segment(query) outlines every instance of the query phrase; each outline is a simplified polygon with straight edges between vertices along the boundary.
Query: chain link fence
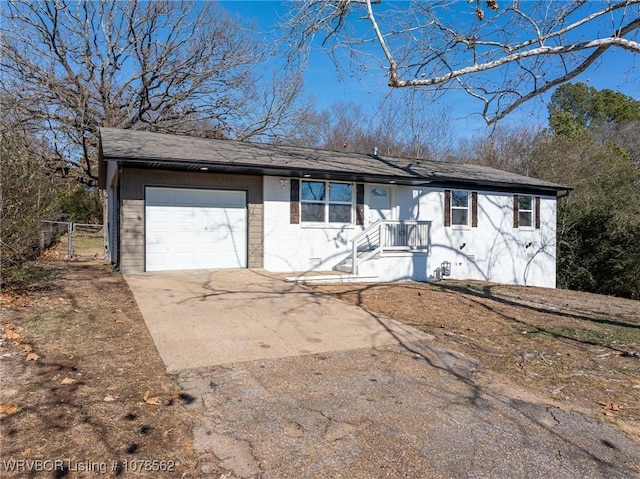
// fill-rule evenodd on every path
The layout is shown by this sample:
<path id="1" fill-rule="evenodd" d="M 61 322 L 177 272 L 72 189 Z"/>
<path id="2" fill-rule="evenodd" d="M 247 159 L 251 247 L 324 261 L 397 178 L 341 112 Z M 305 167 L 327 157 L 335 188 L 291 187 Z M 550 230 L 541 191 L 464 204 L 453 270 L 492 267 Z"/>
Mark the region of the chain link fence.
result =
<path id="1" fill-rule="evenodd" d="M 86 224 L 70 222 L 54 221 L 41 221 L 39 244 L 40 249 L 45 256 L 56 257 L 79 260 L 84 259 L 106 259 L 105 234 L 105 229 L 103 224 Z"/>

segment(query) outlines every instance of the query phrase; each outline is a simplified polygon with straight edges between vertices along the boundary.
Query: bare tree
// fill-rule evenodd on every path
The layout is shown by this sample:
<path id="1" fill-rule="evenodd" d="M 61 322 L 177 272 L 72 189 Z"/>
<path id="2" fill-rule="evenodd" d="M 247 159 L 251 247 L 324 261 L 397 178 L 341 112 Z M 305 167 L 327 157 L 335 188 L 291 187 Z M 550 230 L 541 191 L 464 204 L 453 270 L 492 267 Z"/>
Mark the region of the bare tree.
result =
<path id="1" fill-rule="evenodd" d="M 531 175 L 535 173 L 530 170 L 531 152 L 536 144 L 545 134 L 542 128 L 532 125 L 523 124 L 516 126 L 510 126 L 499 124 L 493 129 L 491 136 L 477 135 L 471 139 L 461 142 L 458 161 L 474 163 L 524 175 Z M 557 160 L 554 158 L 549 158 L 550 163 Z M 554 180 L 560 182 L 559 177 Z"/>
<path id="2" fill-rule="evenodd" d="M 303 108 L 296 109 L 296 122 L 278 139 L 278 143 L 371 154 L 375 149 L 381 156 L 397 156 L 438 160 L 445 160 L 453 148 L 454 139 L 450 125 L 450 117 L 446 109 L 430 109 L 425 98 L 410 91 L 403 91 L 389 96 L 371 111 L 365 109 L 362 105 L 351 102 L 337 102 L 318 112 L 311 98 Z"/>
<path id="3" fill-rule="evenodd" d="M 17 0 L 2 4 L 2 56 L 0 62 L 3 92 L 18 101 L 2 108 L 19 108 L 23 118 L 55 147 L 60 169 L 69 168 L 82 183 L 93 187 L 96 181 L 97 133 L 100 126 L 145 129 L 245 139 L 266 134 L 284 121 L 301 88 L 300 76 L 286 72 L 262 86 L 255 67 L 271 60 L 268 46 L 261 43 L 250 30 L 241 26 L 214 2 L 160 1 L 42 1 Z"/>
<path id="4" fill-rule="evenodd" d="M 0 115 L 0 269 L 3 273 L 0 282 L 3 286 L 10 281 L 16 271 L 24 262 L 34 258 L 38 251 L 38 233 L 41 219 L 51 219 L 58 211 L 58 199 L 63 188 L 63 180 L 50 173 L 50 165 L 46 163 L 46 155 L 41 154 L 49 148 L 45 142 L 39 141 L 21 128 L 22 124 L 9 111 Z M 7 99 L 3 99 L 6 104 L 11 102 Z"/>
<path id="5" fill-rule="evenodd" d="M 482 103 L 482 116 L 488 124 L 495 123 L 527 101 L 595 66 L 598 59 L 609 49 L 621 49 L 640 54 L 638 35 L 640 27 L 640 0 L 613 0 L 593 2 L 578 0 L 522 1 L 470 0 L 466 2 L 448 0 L 396 4 L 379 0 L 305 0 L 299 2 L 288 24 L 298 41 L 296 52 L 304 52 L 318 34 L 322 34 L 322 44 L 340 63 L 341 55 L 347 53 L 358 68 L 383 67 L 387 72 L 389 86 L 396 88 L 417 87 L 436 92 L 459 88 Z"/>

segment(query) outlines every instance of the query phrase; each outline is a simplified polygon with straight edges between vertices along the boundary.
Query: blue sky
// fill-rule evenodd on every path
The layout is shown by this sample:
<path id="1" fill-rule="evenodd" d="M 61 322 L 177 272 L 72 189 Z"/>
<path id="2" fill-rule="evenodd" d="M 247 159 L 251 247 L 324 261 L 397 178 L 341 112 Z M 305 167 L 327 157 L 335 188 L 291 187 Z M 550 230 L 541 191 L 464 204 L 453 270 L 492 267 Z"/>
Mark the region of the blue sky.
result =
<path id="1" fill-rule="evenodd" d="M 385 95 L 393 94 L 387 84 L 386 72 L 380 68 L 374 68 L 360 73 L 359 78 L 352 78 L 348 72 L 340 78 L 335 70 L 335 66 L 327 54 L 316 48 L 312 53 L 304 77 L 306 94 L 313 94 L 317 100 L 317 108 L 325 108 L 338 101 L 356 102 L 374 114 L 377 106 Z M 624 93 L 640 100 L 640 82 L 633 77 L 632 68 L 637 74 L 639 63 L 638 55 L 616 49 L 604 55 L 598 67 L 588 70 L 572 81 L 581 81 L 599 89 L 607 88 Z M 452 91 L 439 99 L 436 107 L 445 108 L 450 112 L 453 127 L 458 133 L 458 137 L 471 136 L 482 132 L 486 127 L 483 119 L 475 113 L 480 111 L 481 105 L 473 101 L 465 93 Z M 220 2 L 222 6 L 232 13 L 255 23 L 266 32 L 272 30 L 283 16 L 287 14 L 288 8 L 281 1 L 263 0 L 226 0 Z M 546 103 L 550 97 L 549 93 L 522 106 L 509 115 L 502 123 L 515 125 L 525 123 L 529 124 L 546 125 L 547 112 Z"/>

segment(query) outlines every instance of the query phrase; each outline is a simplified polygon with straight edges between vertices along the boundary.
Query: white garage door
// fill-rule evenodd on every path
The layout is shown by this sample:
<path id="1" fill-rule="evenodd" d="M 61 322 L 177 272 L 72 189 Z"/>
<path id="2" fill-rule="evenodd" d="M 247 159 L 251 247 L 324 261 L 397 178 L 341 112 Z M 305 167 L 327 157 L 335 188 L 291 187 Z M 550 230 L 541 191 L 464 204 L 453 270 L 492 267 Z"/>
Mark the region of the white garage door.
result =
<path id="1" fill-rule="evenodd" d="M 146 270 L 150 271 L 247 267 L 247 207 L 245 191 L 153 187 L 147 187 L 145 197 L 145 239 Z"/>

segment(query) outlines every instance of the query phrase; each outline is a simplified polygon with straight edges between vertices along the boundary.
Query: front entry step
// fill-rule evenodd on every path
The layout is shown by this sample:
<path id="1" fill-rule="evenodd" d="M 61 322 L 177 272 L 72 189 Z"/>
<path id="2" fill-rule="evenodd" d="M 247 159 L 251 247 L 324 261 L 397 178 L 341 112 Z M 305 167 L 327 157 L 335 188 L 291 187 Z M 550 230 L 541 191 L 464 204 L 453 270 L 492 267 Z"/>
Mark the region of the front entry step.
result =
<path id="1" fill-rule="evenodd" d="M 286 281 L 298 282 L 321 283 L 342 283 L 361 282 L 376 281 L 379 277 L 375 275 L 364 276 L 349 274 L 341 274 L 335 271 L 323 273 L 319 271 L 317 275 L 307 274 L 296 276 L 286 277 Z"/>
<path id="2" fill-rule="evenodd" d="M 333 267 L 333 271 L 340 271 L 344 272 L 351 273 L 352 269 L 352 256 L 351 254 L 344 258 L 340 263 Z M 368 257 L 378 248 L 372 247 L 369 247 L 358 250 L 357 255 L 359 259 L 366 258 L 365 260 L 372 259 Z M 376 254 L 371 257 L 377 257 L 377 254 Z"/>

